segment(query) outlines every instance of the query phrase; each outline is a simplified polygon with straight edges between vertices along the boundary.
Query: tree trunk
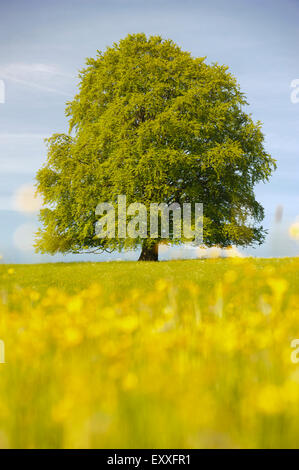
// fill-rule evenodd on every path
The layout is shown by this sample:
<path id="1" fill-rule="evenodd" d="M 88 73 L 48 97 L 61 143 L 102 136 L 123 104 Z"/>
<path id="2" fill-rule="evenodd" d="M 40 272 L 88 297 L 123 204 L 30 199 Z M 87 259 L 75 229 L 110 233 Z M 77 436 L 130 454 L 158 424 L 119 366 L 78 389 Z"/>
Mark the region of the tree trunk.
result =
<path id="1" fill-rule="evenodd" d="M 138 261 L 158 261 L 158 243 L 153 244 L 149 245 L 144 242 L 143 244 L 141 253 L 139 258 Z"/>

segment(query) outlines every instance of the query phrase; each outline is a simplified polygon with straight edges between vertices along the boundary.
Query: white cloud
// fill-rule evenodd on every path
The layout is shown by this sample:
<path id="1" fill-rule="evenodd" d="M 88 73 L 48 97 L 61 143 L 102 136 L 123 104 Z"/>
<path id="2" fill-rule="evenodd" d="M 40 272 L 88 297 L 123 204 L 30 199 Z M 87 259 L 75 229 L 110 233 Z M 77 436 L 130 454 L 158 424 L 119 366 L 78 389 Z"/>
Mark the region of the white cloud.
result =
<path id="1" fill-rule="evenodd" d="M 69 77 L 69 75 L 63 73 L 58 66 L 39 63 L 27 64 L 29 63 L 11 63 L 0 67 L 0 73 L 12 77 L 16 77 L 25 79 L 36 78 L 37 74 L 44 75 L 44 74 L 57 75 Z"/>
<path id="2" fill-rule="evenodd" d="M 65 81 L 69 82 L 69 80 L 74 78 L 72 75 L 64 73 L 58 66 L 39 63 L 28 64 L 24 63 L 11 63 L 0 67 L 0 78 L 9 81 L 28 87 L 51 93 L 59 94 L 65 96 L 70 96 L 69 94 L 61 89 L 65 85 Z"/>

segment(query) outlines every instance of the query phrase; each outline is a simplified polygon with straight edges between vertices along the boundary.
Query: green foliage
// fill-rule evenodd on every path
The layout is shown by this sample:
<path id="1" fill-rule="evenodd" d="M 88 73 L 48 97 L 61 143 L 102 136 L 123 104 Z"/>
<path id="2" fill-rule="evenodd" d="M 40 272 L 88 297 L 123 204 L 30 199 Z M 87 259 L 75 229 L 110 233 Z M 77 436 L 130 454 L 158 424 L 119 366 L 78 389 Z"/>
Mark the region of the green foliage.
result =
<path id="1" fill-rule="evenodd" d="M 67 106 L 66 113 L 70 120 L 70 134 L 55 134 L 48 141 L 48 163 L 37 173 L 37 187 L 47 207 L 41 211 L 40 217 L 44 227 L 39 233 L 37 249 L 42 252 L 77 252 L 87 250 L 118 250 L 137 247 L 143 243 L 143 239 L 95 239 L 95 208 L 99 202 L 116 202 L 117 194 L 126 194 L 128 204 L 139 201 L 148 207 L 151 202 L 204 203 L 204 243 L 208 246 L 248 245 L 263 242 L 265 232 L 258 224 L 263 218 L 263 208 L 255 199 L 253 190 L 256 183 L 268 180 L 276 163 L 264 149 L 260 122 L 256 123 L 243 110 L 246 100 L 235 79 L 228 71 L 228 67 L 204 62 L 206 58 L 194 58 L 171 41 L 157 36 L 147 38 L 143 33 L 128 36 L 102 53 L 98 52 L 96 59 L 88 59 L 86 68 L 81 71 L 79 92 Z"/>

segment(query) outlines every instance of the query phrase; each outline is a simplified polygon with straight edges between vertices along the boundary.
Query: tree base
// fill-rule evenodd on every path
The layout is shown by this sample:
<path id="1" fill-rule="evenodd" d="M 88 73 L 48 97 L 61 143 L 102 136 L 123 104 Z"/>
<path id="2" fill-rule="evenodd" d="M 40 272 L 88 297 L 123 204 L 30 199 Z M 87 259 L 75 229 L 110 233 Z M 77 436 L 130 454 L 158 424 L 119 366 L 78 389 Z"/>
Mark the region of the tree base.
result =
<path id="1" fill-rule="evenodd" d="M 154 244 L 156 245 L 148 246 L 143 246 L 142 249 L 140 256 L 138 260 L 139 261 L 158 261 L 158 244 Z"/>

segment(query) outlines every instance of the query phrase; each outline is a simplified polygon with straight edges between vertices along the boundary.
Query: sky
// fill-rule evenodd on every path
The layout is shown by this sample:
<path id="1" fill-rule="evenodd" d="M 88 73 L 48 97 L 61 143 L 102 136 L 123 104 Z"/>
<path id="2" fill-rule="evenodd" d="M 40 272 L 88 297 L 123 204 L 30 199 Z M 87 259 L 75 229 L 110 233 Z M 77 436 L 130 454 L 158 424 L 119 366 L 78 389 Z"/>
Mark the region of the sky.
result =
<path id="1" fill-rule="evenodd" d="M 216 62 L 227 65 L 236 77 L 250 104 L 248 110 L 255 121 L 262 120 L 266 149 L 277 161 L 277 169 L 270 182 L 256 186 L 257 199 L 265 208 L 264 227 L 269 230 L 266 241 L 261 247 L 242 250 L 243 254 L 262 257 L 299 256 L 299 241 L 289 236 L 289 226 L 299 221 L 299 47 L 299 0 L 183 0 L 153 0 L 52 0 L 48 2 L 37 0 L 0 0 L 0 251 L 2 263 L 29 263 L 90 260 L 137 259 L 138 253 L 106 255 L 47 255 L 35 254 L 32 248 L 32 237 L 38 226 L 37 212 L 25 212 L 20 201 L 34 182 L 36 171 L 46 162 L 46 148 L 44 139 L 54 133 L 68 132 L 68 122 L 65 116 L 65 103 L 74 96 L 78 82 L 78 71 L 83 68 L 87 57 L 95 57 L 98 50 L 102 50 L 130 33 L 144 32 L 148 35 L 158 34 L 165 38 L 170 38 L 194 56 L 205 57 L 208 63 Z M 160 257 L 194 257 L 194 252 L 189 249 L 168 249 Z"/>

